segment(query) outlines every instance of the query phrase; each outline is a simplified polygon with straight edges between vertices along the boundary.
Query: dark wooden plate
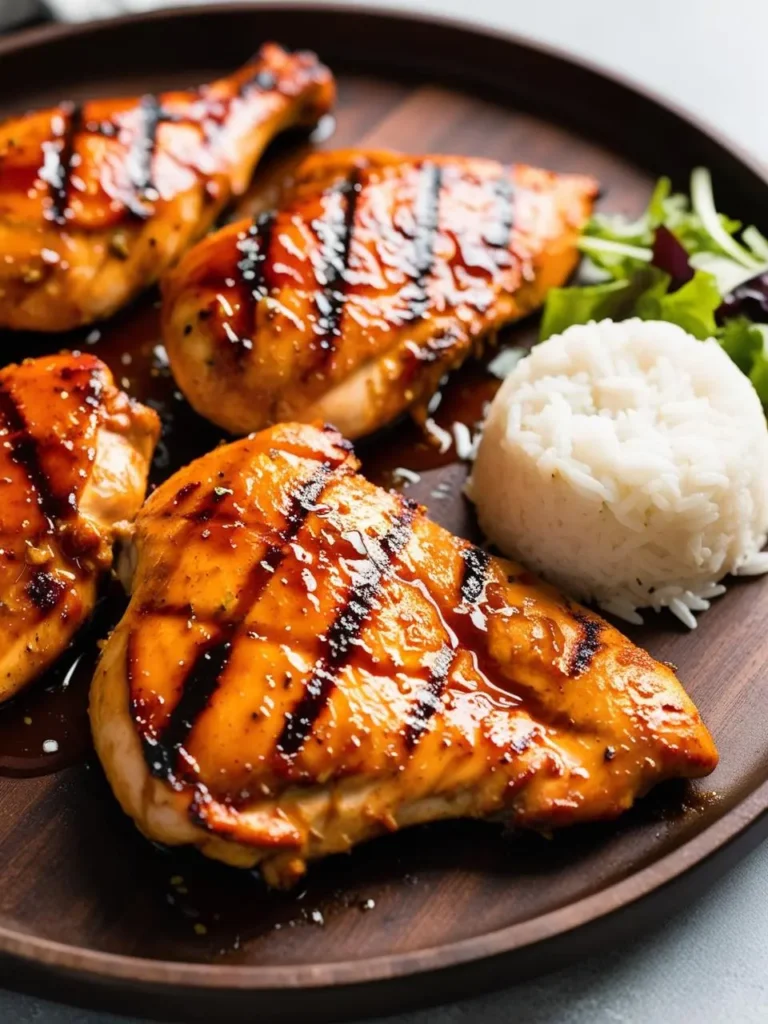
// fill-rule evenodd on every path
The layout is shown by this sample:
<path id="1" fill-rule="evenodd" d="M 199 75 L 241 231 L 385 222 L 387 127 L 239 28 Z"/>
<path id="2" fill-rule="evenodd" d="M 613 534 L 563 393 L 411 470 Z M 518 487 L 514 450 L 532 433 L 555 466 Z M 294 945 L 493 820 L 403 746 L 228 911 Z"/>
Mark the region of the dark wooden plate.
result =
<path id="1" fill-rule="evenodd" d="M 415 829 L 313 867 L 303 888 L 290 895 L 269 893 L 254 876 L 153 848 L 124 820 L 92 757 L 85 718 L 85 699 L 97 641 L 120 611 L 120 597 L 106 597 L 94 626 L 58 669 L 0 715 L 0 940 L 4 983 L 135 1014 L 207 1019 L 372 1015 L 460 994 L 557 965 L 600 942 L 617 941 L 682 902 L 768 830 L 768 753 L 765 619 L 768 614 L 768 584 L 736 583 L 689 635 L 667 617 L 656 617 L 634 636 L 657 656 L 674 661 L 717 739 L 722 765 L 701 787 L 663 787 L 618 822 L 556 835 L 505 837 L 492 825 L 460 823 Z M 365 145 L 473 154 L 595 174 L 604 185 L 604 206 L 630 212 L 642 208 L 655 174 L 670 173 L 684 187 L 691 167 L 702 162 L 713 170 L 720 208 L 765 227 L 768 192 L 765 172 L 707 131 L 656 99 L 551 51 L 450 23 L 319 7 L 200 9 L 132 18 L 75 29 L 42 29 L 0 42 L 0 96 L 7 111 L 55 99 L 194 83 L 240 62 L 267 38 L 315 49 L 338 73 L 340 93 L 334 136 L 284 140 L 273 148 L 258 179 L 260 187 L 279 176 L 309 146 Z M 0 341 L 6 361 L 66 346 L 94 346 L 131 392 L 161 408 L 167 431 L 154 467 L 154 480 L 217 442 L 219 435 L 179 400 L 158 351 L 156 296 L 152 294 L 96 333 L 50 339 L 6 335 Z M 452 451 L 439 458 L 404 424 L 364 446 L 365 466 L 374 477 L 388 483 L 395 465 L 419 470 L 422 479 L 408 488 L 447 526 L 466 534 L 474 529 L 460 490 L 467 470 Z M 442 425 L 476 419 L 494 387 L 483 363 L 468 366 L 448 385 L 437 418 Z M 531 322 L 508 333 L 504 343 L 525 344 L 536 336 Z M 58 739 L 57 755 L 42 754 L 44 738 Z"/>

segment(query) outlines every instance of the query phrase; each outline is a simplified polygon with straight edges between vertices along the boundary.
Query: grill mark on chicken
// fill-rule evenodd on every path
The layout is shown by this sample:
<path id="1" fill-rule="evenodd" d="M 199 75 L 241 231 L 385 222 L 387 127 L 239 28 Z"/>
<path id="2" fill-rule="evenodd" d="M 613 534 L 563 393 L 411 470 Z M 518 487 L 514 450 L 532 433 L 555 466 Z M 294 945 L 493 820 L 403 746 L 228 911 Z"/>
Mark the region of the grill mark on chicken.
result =
<path id="1" fill-rule="evenodd" d="M 426 730 L 430 719 L 441 708 L 441 697 L 457 653 L 449 644 L 444 644 L 438 652 L 433 662 L 428 680 L 420 692 L 413 710 L 409 713 L 406 723 L 404 738 L 407 749 L 413 750 Z"/>
<path id="2" fill-rule="evenodd" d="M 331 72 L 306 50 L 292 55 L 274 43 L 265 43 L 247 66 L 199 87 L 128 96 L 60 103 L 5 120 L 0 127 L 0 190 L 3 196 L 3 222 L 14 257 L 3 267 L 0 301 L 0 326 L 30 331 L 63 332 L 109 318 L 141 290 L 154 284 L 214 223 L 228 202 L 244 191 L 270 139 L 294 126 L 310 128 L 332 108 L 335 91 Z M 239 95 L 244 80 L 253 84 L 245 97 Z"/>
<path id="3" fill-rule="evenodd" d="M 355 649 L 355 644 L 380 592 L 381 584 L 388 576 L 395 560 L 410 539 L 416 507 L 404 499 L 393 525 L 378 541 L 379 552 L 369 552 L 368 566 L 361 580 L 351 588 L 344 605 L 340 607 L 326 635 L 319 658 L 305 685 L 303 694 L 291 712 L 287 712 L 285 724 L 276 743 L 276 749 L 286 757 L 291 757 L 299 752 L 325 706 L 335 686 L 338 673 L 349 661 Z"/>
<path id="4" fill-rule="evenodd" d="M 244 257 L 236 264 L 242 281 L 254 299 L 260 298 L 267 294 L 268 288 L 266 281 L 266 267 L 275 219 L 275 210 L 259 214 L 255 219 L 246 237 L 238 242 L 237 247 Z"/>
<path id="5" fill-rule="evenodd" d="M 413 750 L 426 730 L 429 720 L 441 708 L 441 697 L 459 648 L 444 644 L 435 658 L 426 684 L 419 692 L 415 705 L 408 718 L 404 737 L 407 748 Z M 486 585 L 490 555 L 482 549 L 472 546 L 462 550 L 461 555 L 463 564 L 459 592 L 463 603 L 469 605 L 477 605 L 483 597 Z"/>
<path id="6" fill-rule="evenodd" d="M 318 345 L 319 357 L 313 371 L 318 372 L 330 361 L 341 333 L 341 321 L 343 308 L 346 300 L 347 273 L 358 198 L 362 188 L 359 169 L 354 167 L 348 178 L 337 185 L 327 196 L 340 198 L 339 204 L 333 204 L 331 208 L 332 216 L 314 225 L 321 243 L 320 266 L 316 272 L 316 278 L 323 289 L 316 294 L 318 316 L 315 331 L 320 338 Z"/>
<path id="7" fill-rule="evenodd" d="M 463 563 L 462 576 L 460 587 L 461 599 L 468 604 L 473 604 L 479 601 L 483 594 L 486 585 L 487 571 L 491 556 L 487 552 L 480 548 L 473 546 L 462 550 L 461 555 Z"/>
<path id="8" fill-rule="evenodd" d="M 483 678 L 490 691 L 502 697 L 510 707 L 519 706 L 524 707 L 541 721 L 554 726 L 560 726 L 578 731 L 579 727 L 568 714 L 563 715 L 545 703 L 530 686 L 520 683 L 504 671 L 504 667 L 492 656 L 487 640 L 489 621 L 499 606 L 500 594 L 489 590 L 488 569 L 492 560 L 482 549 L 467 546 L 461 554 L 463 564 L 460 592 L 466 607 L 437 604 L 425 582 L 421 589 L 437 607 L 455 654 L 464 651 L 471 655 L 475 668 Z M 579 613 L 579 621 L 592 639 L 602 626 L 586 613 Z M 477 597 L 471 600 L 466 599 L 476 593 Z M 590 660 L 597 650 L 591 650 Z M 482 571 L 477 567 L 484 562 Z"/>
<path id="9" fill-rule="evenodd" d="M 127 214 L 146 221 L 154 211 L 142 203 L 142 199 L 156 200 L 157 196 L 153 175 L 154 159 L 158 144 L 158 129 L 161 124 L 188 124 L 199 129 L 207 139 L 208 110 L 201 119 L 191 116 L 166 110 L 160 97 L 147 93 L 140 99 L 136 108 L 137 125 L 130 147 L 123 157 L 130 185 L 130 189 L 121 189 L 118 197 Z M 66 155 L 60 146 L 60 161 L 52 169 L 45 169 L 45 178 L 49 180 L 53 202 L 50 218 L 60 224 L 66 223 L 66 217 L 69 177 L 75 165 L 72 159 L 78 137 L 84 133 L 115 139 L 121 136 L 121 125 L 109 118 L 99 120 L 84 120 L 82 107 L 70 105 L 73 112 L 68 121 Z M 67 177 L 62 181 L 61 176 L 65 171 Z"/>
<path id="10" fill-rule="evenodd" d="M 220 640 L 205 648 L 198 653 L 189 672 L 181 683 L 181 694 L 159 739 L 153 743 L 147 736 L 144 740 L 144 752 L 153 775 L 167 779 L 172 784 L 176 782 L 179 763 L 185 742 L 192 731 L 197 720 L 206 708 L 219 684 L 219 680 L 227 665 L 232 647 L 231 640 Z"/>
<path id="11" fill-rule="evenodd" d="M 510 237 L 513 225 L 513 210 L 514 192 L 510 168 L 503 167 L 499 178 L 494 181 L 493 186 L 497 202 L 498 211 L 495 216 L 493 225 L 485 232 L 484 239 L 486 243 L 494 248 L 507 250 L 510 243 Z"/>
<path id="12" fill-rule="evenodd" d="M 178 765 L 185 744 L 198 718 L 208 705 L 225 671 L 232 651 L 235 634 L 250 610 L 259 599 L 290 549 L 288 545 L 295 539 L 307 517 L 317 504 L 336 467 L 326 461 L 311 479 L 302 483 L 289 498 L 285 524 L 279 535 L 279 542 L 269 547 L 261 559 L 252 566 L 229 621 L 219 628 L 219 637 L 199 650 L 189 670 L 180 683 L 181 695 L 159 737 L 143 736 L 144 755 L 151 772 L 178 787 L 180 783 L 177 777 Z M 134 715 L 138 723 L 140 717 L 134 703 Z"/>
<path id="13" fill-rule="evenodd" d="M 75 511 L 74 504 L 61 498 L 55 494 L 48 477 L 42 466 L 39 447 L 36 440 L 31 434 L 23 413 L 6 382 L 0 381 L 0 415 L 9 432 L 8 442 L 11 448 L 11 456 L 14 462 L 22 468 L 37 497 L 37 502 L 42 514 L 48 521 L 49 532 L 53 532 L 55 521 Z"/>
<path id="14" fill-rule="evenodd" d="M 504 673 L 503 668 L 489 652 L 487 643 L 488 617 L 493 614 L 498 595 L 488 594 L 488 581 L 484 580 L 482 586 L 476 585 L 474 569 L 467 573 L 467 554 L 462 554 L 462 580 L 473 579 L 472 583 L 464 587 L 467 593 L 477 592 L 478 597 L 469 603 L 463 593 L 461 603 L 444 603 L 437 600 L 431 591 L 428 581 L 407 574 L 406 580 L 416 587 L 435 609 L 441 621 L 454 655 L 464 651 L 471 655 L 475 668 L 491 692 L 503 698 L 510 707 L 518 705 L 541 710 L 534 694 Z M 467 553 L 476 549 L 466 548 Z M 463 586 L 459 583 L 459 593 Z M 486 567 L 491 563 L 489 557 Z"/>
<path id="15" fill-rule="evenodd" d="M 239 289 L 232 289 L 238 259 L 237 240 L 249 229 L 247 220 L 226 228 L 198 246 L 195 256 L 182 263 L 165 298 L 164 313 L 169 355 L 182 391 L 198 411 L 234 434 L 244 434 L 284 418 L 329 417 L 352 437 L 369 435 L 412 406 L 419 415 L 441 378 L 495 339 L 497 332 L 539 306 L 551 284 L 564 280 L 575 257 L 576 226 L 591 207 L 590 185 L 524 166 L 433 156 L 406 157 L 352 150 L 338 154 L 312 154 L 281 195 L 277 213 L 281 245 L 273 244 L 268 272 L 280 299 L 273 322 L 261 317 L 243 331 L 252 339 L 252 368 L 264 363 L 265 372 L 244 374 L 230 357 L 225 320 L 240 334 Z M 348 222 L 346 268 L 339 281 L 326 280 L 342 270 L 342 216 L 346 208 Z M 522 249 L 512 227 L 516 212 L 531 229 Z M 375 400 L 360 404 L 349 397 L 370 389 Z M 362 190 L 351 188 L 348 177 L 358 171 Z M 234 310 L 216 299 L 222 293 Z M 340 196 L 348 188 L 347 204 Z"/>
<path id="16" fill-rule="evenodd" d="M 602 652 L 577 683 L 565 675 L 578 634 L 572 605 L 514 565 L 491 557 L 483 573 L 484 556 L 415 512 L 408 543 L 377 588 L 377 594 L 329 697 L 294 759 L 276 746 L 289 712 L 298 706 L 342 604 L 384 557 L 381 546 L 402 510 L 398 500 L 354 472 L 333 479 L 267 589 L 232 637 L 220 636 L 222 598 L 233 615 L 232 574 L 242 581 L 260 554 L 279 542 L 290 495 L 326 461 L 341 462 L 334 440 L 309 427 L 286 425 L 210 454 L 166 484 L 138 518 L 135 601 L 105 650 L 91 705 L 99 753 L 122 805 L 154 841 L 191 841 L 207 854 L 261 870 L 268 884 L 295 883 L 307 860 L 350 847 L 388 828 L 456 814 L 502 818 L 511 824 L 543 828 L 616 815 L 653 782 L 673 774 L 700 774 L 715 764 L 714 748 L 672 676 L 605 624 Z M 219 688 L 175 757 L 173 782 L 151 776 L 137 741 L 143 734 L 160 735 L 180 695 L 178 657 L 191 664 L 196 645 L 221 654 Z M 203 498 L 219 478 L 233 487 L 221 510 L 248 504 L 247 540 L 186 549 L 183 562 L 173 563 L 187 524 L 179 517 Z M 209 619 L 191 624 L 142 617 L 141 606 L 148 599 L 198 600 Z M 125 643 L 130 636 L 133 652 L 126 677 Z M 403 693 L 403 672 L 413 680 L 410 696 Z M 158 646 L 166 648 L 168 671 L 158 661 Z M 176 507 L 171 530 L 161 513 Z M 301 629 L 295 615 L 307 611 Z M 129 721 L 130 698 L 138 705 Z"/>
<path id="17" fill-rule="evenodd" d="M 144 219 L 152 212 L 135 200 L 143 198 L 153 198 L 153 163 L 157 142 L 158 128 L 166 116 L 159 97 L 148 94 L 141 98 L 138 108 L 138 127 L 130 150 L 126 159 L 129 175 L 135 194 L 126 204 L 131 212 Z"/>
<path id="18" fill-rule="evenodd" d="M 51 166 L 41 168 L 40 177 L 48 183 L 51 203 L 48 213 L 48 218 L 61 225 L 66 224 L 66 214 L 69 203 L 69 190 L 71 175 L 74 168 L 75 144 L 82 122 L 82 107 L 78 104 L 69 104 L 60 108 L 57 117 L 66 117 L 66 123 L 62 132 L 57 132 L 54 126 L 54 143 L 49 142 L 45 147 L 46 155 L 52 154 Z"/>
<path id="19" fill-rule="evenodd" d="M 237 249 L 243 256 L 237 263 L 242 295 L 240 318 L 242 325 L 249 330 L 256 327 L 254 309 L 257 302 L 267 296 L 269 292 L 266 274 L 269 257 L 272 235 L 276 217 L 275 210 L 260 214 L 252 223 L 245 238 L 238 240 Z M 242 356 L 252 349 L 252 339 L 243 336 L 243 331 L 236 332 L 225 323 L 224 329 L 237 355 Z"/>
<path id="20" fill-rule="evenodd" d="M 410 314 L 412 319 L 418 319 L 424 316 L 429 304 L 428 284 L 435 258 L 435 245 L 439 221 L 439 204 L 442 181 L 442 171 L 440 167 L 430 162 L 425 162 L 421 168 L 414 212 L 415 217 L 413 296 L 410 302 Z"/>
<path id="21" fill-rule="evenodd" d="M 123 158 L 132 190 L 120 190 L 119 200 L 129 214 L 144 220 L 148 219 L 154 211 L 141 203 L 142 198 L 155 200 L 157 196 L 153 176 L 154 155 L 157 149 L 158 129 L 161 124 L 187 124 L 199 129 L 207 139 L 208 112 L 200 119 L 187 114 L 176 113 L 165 109 L 161 97 L 147 93 L 139 101 L 136 108 L 137 126 L 130 147 Z M 77 136 L 82 133 L 92 134 L 111 139 L 120 138 L 121 125 L 110 118 L 99 120 L 84 120 L 81 112 L 77 123 L 73 126 L 71 146 L 75 146 Z M 64 223 L 63 219 L 53 216 L 58 223 Z"/>
<path id="22" fill-rule="evenodd" d="M 573 650 L 568 667 L 568 675 L 572 677 L 581 675 L 589 669 L 595 656 L 599 652 L 601 645 L 602 622 L 598 619 L 586 615 L 575 609 L 572 613 L 579 626 L 579 635 Z"/>

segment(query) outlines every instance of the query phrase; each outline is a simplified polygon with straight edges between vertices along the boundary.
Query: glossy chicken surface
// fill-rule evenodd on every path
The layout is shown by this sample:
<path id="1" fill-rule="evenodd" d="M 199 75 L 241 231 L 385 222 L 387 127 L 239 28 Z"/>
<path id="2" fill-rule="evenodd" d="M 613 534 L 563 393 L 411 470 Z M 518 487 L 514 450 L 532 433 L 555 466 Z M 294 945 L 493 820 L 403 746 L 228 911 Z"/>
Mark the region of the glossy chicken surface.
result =
<path id="1" fill-rule="evenodd" d="M 8 699 L 58 657 L 93 609 L 99 580 L 112 566 L 113 542 L 118 532 L 134 517 L 144 498 L 149 463 L 160 430 L 157 415 L 115 388 L 108 368 L 92 355 L 63 355 L 30 360 L 0 369 L 0 700 Z"/>
<path id="2" fill-rule="evenodd" d="M 435 525 L 413 504 L 364 480 L 349 446 L 332 428 L 285 424 L 215 450 L 171 477 L 151 496 L 136 520 L 132 603 L 104 648 L 91 691 L 91 718 L 98 754 L 121 805 L 148 837 L 164 843 L 195 843 L 205 854 L 246 868 L 258 864 L 270 885 L 291 885 L 309 861 L 388 831 L 439 818 L 491 816 L 511 824 L 540 829 L 614 817 L 662 778 L 705 776 L 718 761 L 713 741 L 671 669 L 656 662 L 596 615 L 566 600 L 513 563 L 497 559 Z"/>
<path id="3" fill-rule="evenodd" d="M 269 43 L 247 65 L 231 76 L 193 90 L 119 99 L 93 100 L 80 105 L 71 103 L 8 120 L 0 126 L 0 327 L 59 332 L 109 316 L 158 278 L 212 223 L 230 198 L 243 192 L 266 145 L 278 132 L 291 126 L 312 124 L 331 107 L 335 92 L 330 72 L 310 53 L 289 53 Z"/>
<path id="4" fill-rule="evenodd" d="M 522 165 L 506 167 L 493 161 L 452 157 L 412 157 L 383 152 L 316 153 L 304 162 L 276 212 L 265 211 L 252 222 L 238 222 L 209 237 L 192 250 L 164 284 L 163 331 L 174 375 L 189 402 L 202 414 L 233 433 L 247 433 L 277 421 L 322 419 L 353 438 L 368 434 L 410 408 L 422 410 L 446 372 L 460 365 L 485 337 L 540 306 L 549 288 L 564 283 L 577 263 L 576 239 L 592 208 L 597 183 L 583 176 L 563 176 Z"/>

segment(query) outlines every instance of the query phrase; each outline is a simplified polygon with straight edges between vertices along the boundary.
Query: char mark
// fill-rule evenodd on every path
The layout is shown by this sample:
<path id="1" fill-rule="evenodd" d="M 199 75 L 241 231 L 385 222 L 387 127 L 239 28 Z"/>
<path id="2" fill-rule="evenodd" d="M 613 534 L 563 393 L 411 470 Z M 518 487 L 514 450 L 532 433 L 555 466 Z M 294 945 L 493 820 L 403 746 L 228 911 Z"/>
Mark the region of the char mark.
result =
<path id="1" fill-rule="evenodd" d="M 131 212 L 143 218 L 147 217 L 150 211 L 142 204 L 141 200 L 157 198 L 153 183 L 153 164 L 157 141 L 158 127 L 165 117 L 159 97 L 149 94 L 141 98 L 138 108 L 138 125 L 127 158 L 127 167 L 134 194 L 126 204 Z"/>
<path id="2" fill-rule="evenodd" d="M 419 182 L 414 211 L 415 226 L 414 247 L 414 264 L 413 297 L 410 303 L 411 319 L 419 319 L 425 315 L 429 304 L 428 285 L 434 262 L 435 246 L 439 224 L 440 195 L 442 183 L 442 172 L 438 166 L 428 161 L 421 166 Z"/>
<path id="3" fill-rule="evenodd" d="M 413 750 L 426 729 L 430 719 L 440 708 L 442 695 L 456 652 L 452 647 L 444 644 L 436 657 L 426 684 L 419 695 L 406 723 L 405 742 L 409 750 Z M 483 597 L 487 581 L 487 571 L 491 558 L 483 549 L 473 546 L 462 549 L 461 555 L 463 563 L 460 587 L 460 595 L 463 604 L 476 605 Z"/>
<path id="4" fill-rule="evenodd" d="M 239 241 L 237 247 L 243 257 L 236 264 L 241 278 L 255 300 L 264 297 L 268 291 L 266 280 L 266 269 L 275 217 L 275 211 L 261 213 L 256 217 L 244 238 Z"/>
<path id="5" fill-rule="evenodd" d="M 44 570 L 37 569 L 24 590 L 30 600 L 42 613 L 46 614 L 54 609 L 61 601 L 67 589 L 67 585 L 63 580 Z"/>
<path id="6" fill-rule="evenodd" d="M 42 514 L 48 521 L 49 529 L 52 533 L 56 520 L 65 517 L 75 510 L 74 503 L 55 494 L 50 481 L 42 465 L 40 449 L 36 440 L 31 434 L 23 412 L 6 383 L 0 383 L 0 417 L 9 431 L 9 442 L 12 460 L 21 467 L 36 495 L 36 500 Z"/>
<path id="7" fill-rule="evenodd" d="M 144 737 L 145 756 L 151 772 L 175 785 L 179 784 L 180 758 L 197 719 L 208 706 L 229 661 L 236 632 L 273 577 L 289 549 L 288 545 L 296 536 L 307 517 L 316 506 L 331 474 L 331 466 L 325 462 L 313 477 L 302 483 L 289 498 L 285 524 L 280 534 L 280 542 L 270 546 L 262 558 L 253 565 L 230 618 L 218 626 L 219 632 L 217 639 L 201 648 L 181 682 L 181 695 L 159 737 Z"/>
<path id="8" fill-rule="evenodd" d="M 327 196 L 330 201 L 330 215 L 326 218 L 316 222 L 314 226 L 321 243 L 321 263 L 315 274 L 321 289 L 316 296 L 318 317 L 315 330 L 319 338 L 319 349 L 323 364 L 332 356 L 341 333 L 340 326 L 348 282 L 348 267 L 358 198 L 362 189 L 359 170 L 355 167 L 349 177 L 337 185 Z"/>
<path id="9" fill-rule="evenodd" d="M 462 576 L 460 587 L 460 592 L 463 603 L 474 604 L 481 599 L 487 582 L 487 572 L 490 561 L 490 555 L 482 549 L 474 546 L 462 550 L 461 555 L 463 563 Z"/>
<path id="10" fill-rule="evenodd" d="M 404 502 L 392 528 L 378 542 L 378 551 L 369 550 L 367 565 L 359 580 L 351 589 L 344 604 L 340 609 L 326 635 L 320 655 L 306 684 L 303 694 L 291 712 L 286 714 L 286 722 L 276 744 L 277 751 L 290 758 L 300 750 L 329 699 L 334 688 L 339 671 L 349 662 L 360 634 L 380 594 L 383 581 L 390 572 L 394 561 L 410 539 L 415 508 Z"/>
<path id="11" fill-rule="evenodd" d="M 511 169 L 503 166 L 500 175 L 493 184 L 497 207 L 494 216 L 494 224 L 485 232 L 485 240 L 487 244 L 494 248 L 505 250 L 509 248 L 511 232 L 513 225 L 513 214 L 514 192 L 511 175 Z"/>
<path id="12" fill-rule="evenodd" d="M 243 336 L 244 331 L 250 332 L 255 326 L 253 310 L 256 303 L 268 295 L 269 287 L 266 274 L 270 253 L 271 241 L 276 215 L 274 211 L 260 213 L 253 222 L 244 238 L 238 240 L 237 247 L 242 256 L 237 265 L 243 298 L 239 320 L 241 329 L 238 333 L 233 330 L 226 332 L 229 340 L 239 355 L 251 350 L 253 343 L 251 339 Z"/>
<path id="13" fill-rule="evenodd" d="M 144 737 L 145 758 L 153 775 L 175 783 L 178 777 L 180 756 L 196 721 L 209 704 L 218 686 L 230 655 L 231 642 L 224 641 L 205 648 L 199 652 L 182 684 L 181 694 L 159 738 Z"/>
<path id="14" fill-rule="evenodd" d="M 600 649 L 603 623 L 598 619 L 592 617 L 581 611 L 574 611 L 573 616 L 579 627 L 579 633 L 568 665 L 568 675 L 572 677 L 579 676 L 589 669 L 594 658 Z"/>
<path id="15" fill-rule="evenodd" d="M 440 708 L 443 691 L 456 655 L 455 650 L 445 643 L 438 652 L 433 662 L 428 680 L 419 694 L 414 707 L 407 718 L 404 737 L 407 748 L 412 751 L 416 746 L 427 728 L 429 721 Z"/>
<path id="16" fill-rule="evenodd" d="M 44 178 L 48 183 L 51 202 L 49 218 L 59 225 L 66 224 L 66 215 L 69 203 L 69 189 L 71 176 L 75 165 L 75 142 L 82 125 L 82 109 L 80 105 L 71 104 L 64 114 L 66 122 L 62 131 L 56 137 L 57 145 L 49 147 L 48 152 L 52 154 L 50 167 L 46 167 Z"/>
<path id="17" fill-rule="evenodd" d="M 316 506 L 328 481 L 331 471 L 329 464 L 325 463 L 317 474 L 298 489 L 290 498 L 288 511 L 286 517 L 286 526 L 283 532 L 284 543 L 288 543 L 294 539 L 304 521 L 308 515 Z"/>

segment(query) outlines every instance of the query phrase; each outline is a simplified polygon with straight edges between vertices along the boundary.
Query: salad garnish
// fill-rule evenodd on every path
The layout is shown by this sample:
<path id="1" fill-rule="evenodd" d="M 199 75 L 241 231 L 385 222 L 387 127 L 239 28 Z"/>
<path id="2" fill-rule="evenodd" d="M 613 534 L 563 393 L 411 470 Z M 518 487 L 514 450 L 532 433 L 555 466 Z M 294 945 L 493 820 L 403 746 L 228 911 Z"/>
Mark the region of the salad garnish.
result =
<path id="1" fill-rule="evenodd" d="M 768 239 L 754 225 L 746 226 L 716 211 L 710 172 L 701 166 L 692 172 L 689 195 L 673 193 L 670 180 L 665 177 L 658 181 L 644 214 L 634 221 L 620 215 L 596 214 L 586 226 L 578 246 L 586 258 L 577 286 L 553 289 L 549 293 L 541 323 L 541 341 L 573 324 L 605 319 L 621 320 L 631 317 L 674 322 L 699 339 L 715 337 L 740 369 L 749 376 L 764 404 L 768 405 Z"/>

